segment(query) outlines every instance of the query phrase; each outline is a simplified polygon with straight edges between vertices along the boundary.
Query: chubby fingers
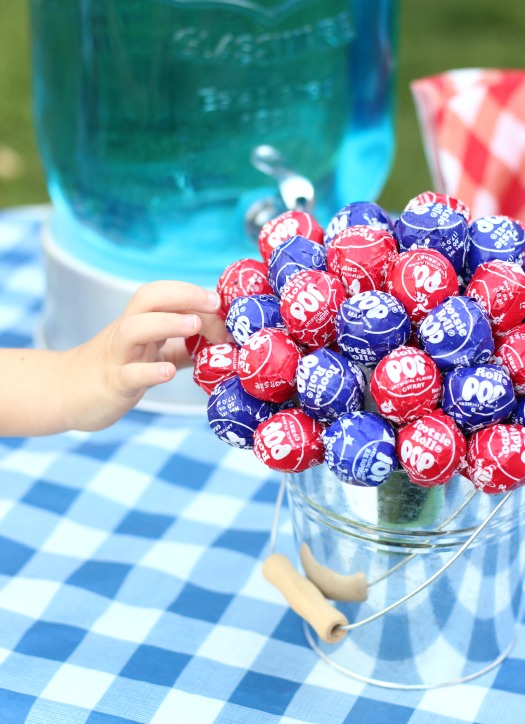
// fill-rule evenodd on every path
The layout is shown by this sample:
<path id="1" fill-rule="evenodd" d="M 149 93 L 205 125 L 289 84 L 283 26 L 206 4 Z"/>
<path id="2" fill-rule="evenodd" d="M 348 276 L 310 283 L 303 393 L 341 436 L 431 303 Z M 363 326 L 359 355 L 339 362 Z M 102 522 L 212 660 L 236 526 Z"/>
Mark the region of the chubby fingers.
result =
<path id="1" fill-rule="evenodd" d="M 199 314 L 202 324 L 200 333 L 212 344 L 216 344 L 233 341 L 231 334 L 227 332 L 223 319 L 216 314 Z"/>
<path id="2" fill-rule="evenodd" d="M 220 304 L 220 299 L 217 293 L 187 282 L 175 281 L 155 281 L 143 285 L 137 290 L 128 304 L 124 313 L 125 317 L 146 312 L 179 312 L 191 310 L 198 313 L 211 314 L 219 310 Z"/>
<path id="3" fill-rule="evenodd" d="M 130 363 L 120 368 L 119 385 L 124 394 L 129 394 L 133 395 L 149 388 L 169 381 L 175 376 L 176 368 L 174 364 L 169 362 L 156 362 L 154 363 Z"/>
<path id="4" fill-rule="evenodd" d="M 191 313 L 185 314 L 165 312 L 151 312 L 149 313 L 140 313 L 127 317 L 123 317 L 120 321 L 117 332 L 117 339 L 121 352 L 125 354 L 128 350 L 136 345 L 145 345 L 151 343 L 164 342 L 167 338 L 188 337 L 200 332 L 202 325 L 199 315 Z"/>

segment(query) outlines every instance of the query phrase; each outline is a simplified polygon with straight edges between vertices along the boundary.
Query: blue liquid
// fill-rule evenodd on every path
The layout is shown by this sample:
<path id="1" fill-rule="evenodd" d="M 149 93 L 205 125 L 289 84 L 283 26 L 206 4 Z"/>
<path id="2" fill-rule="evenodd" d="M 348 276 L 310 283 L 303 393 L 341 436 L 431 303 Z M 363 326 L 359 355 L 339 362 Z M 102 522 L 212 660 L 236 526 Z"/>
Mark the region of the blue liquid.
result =
<path id="1" fill-rule="evenodd" d="M 244 256 L 257 256 L 257 246 L 244 235 L 244 214 L 253 201 L 275 191 L 264 176 L 249 165 L 251 150 L 261 143 L 277 147 L 299 172 L 314 181 L 318 194 L 316 217 L 323 225 L 345 202 L 377 198 L 389 171 L 393 153 L 392 113 L 397 2 L 386 0 L 298 0 L 294 2 L 181 2 L 177 0 L 32 0 L 35 117 L 42 156 L 54 209 L 53 234 L 65 251 L 103 271 L 139 281 L 170 277 L 213 286 L 227 263 Z"/>

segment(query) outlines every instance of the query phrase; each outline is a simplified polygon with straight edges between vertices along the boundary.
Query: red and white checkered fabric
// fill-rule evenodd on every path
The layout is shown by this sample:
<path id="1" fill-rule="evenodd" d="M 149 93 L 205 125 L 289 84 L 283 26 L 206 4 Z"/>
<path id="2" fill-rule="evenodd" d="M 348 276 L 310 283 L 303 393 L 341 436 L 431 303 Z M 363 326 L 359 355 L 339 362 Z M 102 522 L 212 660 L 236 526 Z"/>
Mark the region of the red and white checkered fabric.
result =
<path id="1" fill-rule="evenodd" d="M 411 84 L 435 189 L 461 199 L 471 208 L 473 218 L 486 215 L 505 214 L 525 221 L 525 70 L 463 69 L 417 80 Z"/>

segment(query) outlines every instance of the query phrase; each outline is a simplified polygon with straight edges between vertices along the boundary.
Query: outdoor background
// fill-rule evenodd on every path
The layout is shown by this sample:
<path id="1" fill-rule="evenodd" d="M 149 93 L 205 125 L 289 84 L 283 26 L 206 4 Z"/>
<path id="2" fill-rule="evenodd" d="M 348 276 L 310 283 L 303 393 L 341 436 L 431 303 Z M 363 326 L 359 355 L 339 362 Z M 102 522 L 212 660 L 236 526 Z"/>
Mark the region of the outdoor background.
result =
<path id="1" fill-rule="evenodd" d="M 409 88 L 411 80 L 455 68 L 466 67 L 504 67 L 525 68 L 525 0 L 401 0 L 401 9 L 397 112 L 397 154 L 389 180 L 379 201 L 388 210 L 402 209 L 408 199 L 431 186 L 414 107 Z M 26 0 L 0 0 L 0 207 L 45 202 L 47 197 L 31 119 L 30 52 L 28 41 L 28 14 Z"/>

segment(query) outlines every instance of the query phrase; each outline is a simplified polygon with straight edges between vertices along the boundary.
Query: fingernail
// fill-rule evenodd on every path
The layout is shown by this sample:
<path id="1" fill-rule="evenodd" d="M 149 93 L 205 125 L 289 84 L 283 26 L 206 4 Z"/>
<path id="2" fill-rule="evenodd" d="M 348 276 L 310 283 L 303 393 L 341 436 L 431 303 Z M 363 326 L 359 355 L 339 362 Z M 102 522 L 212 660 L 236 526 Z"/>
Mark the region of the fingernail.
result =
<path id="1" fill-rule="evenodd" d="M 184 316 L 184 324 L 189 331 L 193 331 L 196 330 L 198 321 L 197 315 L 191 314 L 189 314 Z"/>
<path id="2" fill-rule="evenodd" d="M 158 370 L 159 380 L 164 381 L 169 379 L 172 375 L 171 373 L 172 369 L 172 365 L 168 363 L 161 365 L 159 365 Z"/>
<path id="3" fill-rule="evenodd" d="M 217 292 L 213 291 L 208 291 L 207 294 L 208 300 L 211 307 L 214 310 L 219 308 L 221 301 L 219 296 Z"/>

